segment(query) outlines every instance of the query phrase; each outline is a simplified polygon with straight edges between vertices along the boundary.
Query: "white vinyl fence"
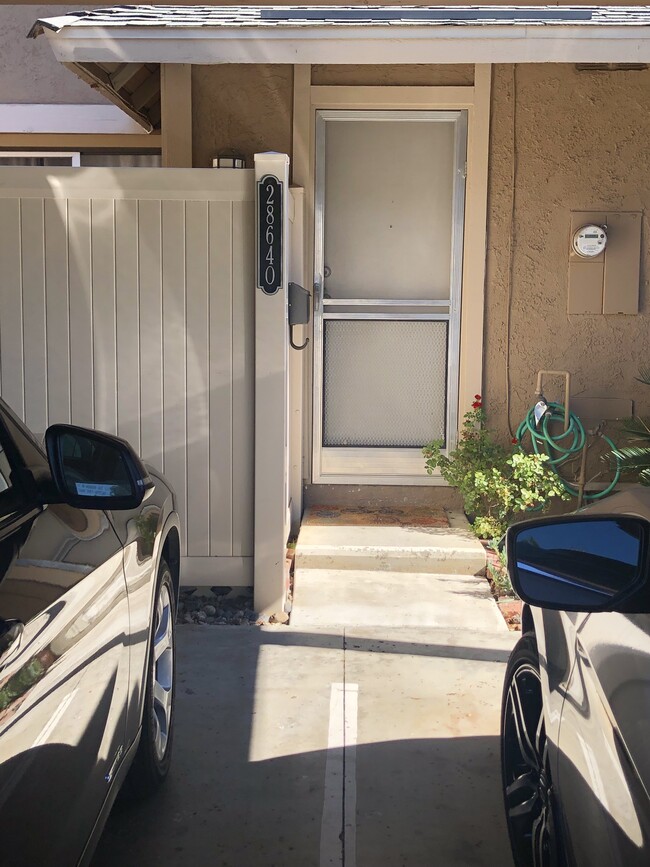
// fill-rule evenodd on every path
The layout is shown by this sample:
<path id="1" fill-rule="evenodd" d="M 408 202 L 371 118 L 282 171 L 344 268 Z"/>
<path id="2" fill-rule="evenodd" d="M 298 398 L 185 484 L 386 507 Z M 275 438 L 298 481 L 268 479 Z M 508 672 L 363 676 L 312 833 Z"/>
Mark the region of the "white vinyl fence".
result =
<path id="1" fill-rule="evenodd" d="M 143 458 L 161 468 L 176 490 L 183 527 L 183 583 L 250 584 L 252 579 L 253 534 L 254 338 L 254 180 L 250 170 L 0 168 L 0 394 L 39 436 L 54 422 L 70 422 L 115 433 L 129 440 Z"/>

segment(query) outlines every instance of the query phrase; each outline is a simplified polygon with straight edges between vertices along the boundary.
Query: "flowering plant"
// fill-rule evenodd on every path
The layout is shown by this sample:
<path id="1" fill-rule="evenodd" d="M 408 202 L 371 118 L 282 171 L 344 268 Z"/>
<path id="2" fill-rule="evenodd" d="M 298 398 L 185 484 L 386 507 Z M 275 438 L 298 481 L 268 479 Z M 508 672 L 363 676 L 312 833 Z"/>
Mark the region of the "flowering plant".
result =
<path id="1" fill-rule="evenodd" d="M 442 440 L 434 440 L 424 447 L 425 466 L 430 476 L 436 468 L 448 483 L 457 488 L 463 499 L 466 513 L 474 517 L 473 528 L 477 536 L 488 539 L 501 537 L 516 514 L 532 510 L 545 509 L 553 497 L 568 498 L 556 474 L 546 464 L 548 458 L 544 455 L 524 453 L 516 439 L 512 440 L 513 449 L 509 450 L 494 440 L 493 435 L 486 427 L 486 415 L 480 395 L 476 395 L 471 410 L 466 412 L 457 448 L 447 455 L 442 452 Z"/>

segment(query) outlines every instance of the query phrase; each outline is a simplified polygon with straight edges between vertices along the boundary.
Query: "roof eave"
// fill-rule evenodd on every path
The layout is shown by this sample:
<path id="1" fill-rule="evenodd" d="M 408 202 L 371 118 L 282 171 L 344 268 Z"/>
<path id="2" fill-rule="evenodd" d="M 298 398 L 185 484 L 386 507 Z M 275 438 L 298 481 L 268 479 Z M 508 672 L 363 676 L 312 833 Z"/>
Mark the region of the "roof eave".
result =
<path id="1" fill-rule="evenodd" d="M 136 109 L 132 102 L 111 85 L 110 77 L 97 68 L 95 62 L 85 62 L 71 63 L 63 61 L 63 65 L 72 71 L 93 88 L 99 91 L 112 103 L 118 107 L 141 127 L 145 132 L 150 133 L 157 129 L 160 124 L 154 124 L 146 111 Z"/>
<path id="2" fill-rule="evenodd" d="M 528 24 L 439 26 L 433 25 L 357 25 L 351 26 L 260 27 L 255 25 L 235 27 L 201 27 L 137 26 L 104 27 L 87 25 L 44 30 L 58 60 L 64 63 L 183 63 L 204 64 L 227 63 L 361 63 L 384 64 L 407 63 L 496 63 L 501 62 L 650 63 L 650 27 L 622 25 L 532 25 Z M 34 26 L 53 24 L 56 18 Z"/>

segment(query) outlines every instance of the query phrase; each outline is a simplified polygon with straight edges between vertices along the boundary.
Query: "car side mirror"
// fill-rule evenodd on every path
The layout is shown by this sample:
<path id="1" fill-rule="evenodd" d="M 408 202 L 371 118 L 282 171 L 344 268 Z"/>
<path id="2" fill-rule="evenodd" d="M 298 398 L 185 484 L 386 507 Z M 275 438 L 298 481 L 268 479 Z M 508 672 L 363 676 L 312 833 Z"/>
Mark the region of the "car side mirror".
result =
<path id="1" fill-rule="evenodd" d="M 506 536 L 507 559 L 510 576 L 515 591 L 526 602 L 534 606 L 556 610 L 591 612 L 614 610 L 641 613 L 650 612 L 650 598 L 647 587 L 648 543 L 650 526 L 645 519 L 620 515 L 592 517 L 578 515 L 527 522 L 511 527 Z"/>
<path id="2" fill-rule="evenodd" d="M 78 508 L 95 509 L 129 510 L 137 508 L 142 502 L 145 492 L 153 483 L 141 461 L 127 442 L 112 435 L 70 425 L 57 424 L 48 428 L 44 437 L 54 485 L 63 502 Z"/>

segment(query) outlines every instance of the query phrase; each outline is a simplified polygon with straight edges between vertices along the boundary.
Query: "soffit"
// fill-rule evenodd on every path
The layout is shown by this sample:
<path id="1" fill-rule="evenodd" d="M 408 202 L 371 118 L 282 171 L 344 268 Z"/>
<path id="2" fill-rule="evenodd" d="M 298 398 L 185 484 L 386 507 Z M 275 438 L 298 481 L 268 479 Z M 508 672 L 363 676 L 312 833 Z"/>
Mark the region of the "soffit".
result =
<path id="1" fill-rule="evenodd" d="M 72 70 L 92 87 L 99 90 L 112 102 L 122 109 L 148 132 L 160 129 L 161 112 L 160 97 L 160 64 L 149 63 L 82 62 L 76 63 L 66 62 L 64 65 Z"/>

